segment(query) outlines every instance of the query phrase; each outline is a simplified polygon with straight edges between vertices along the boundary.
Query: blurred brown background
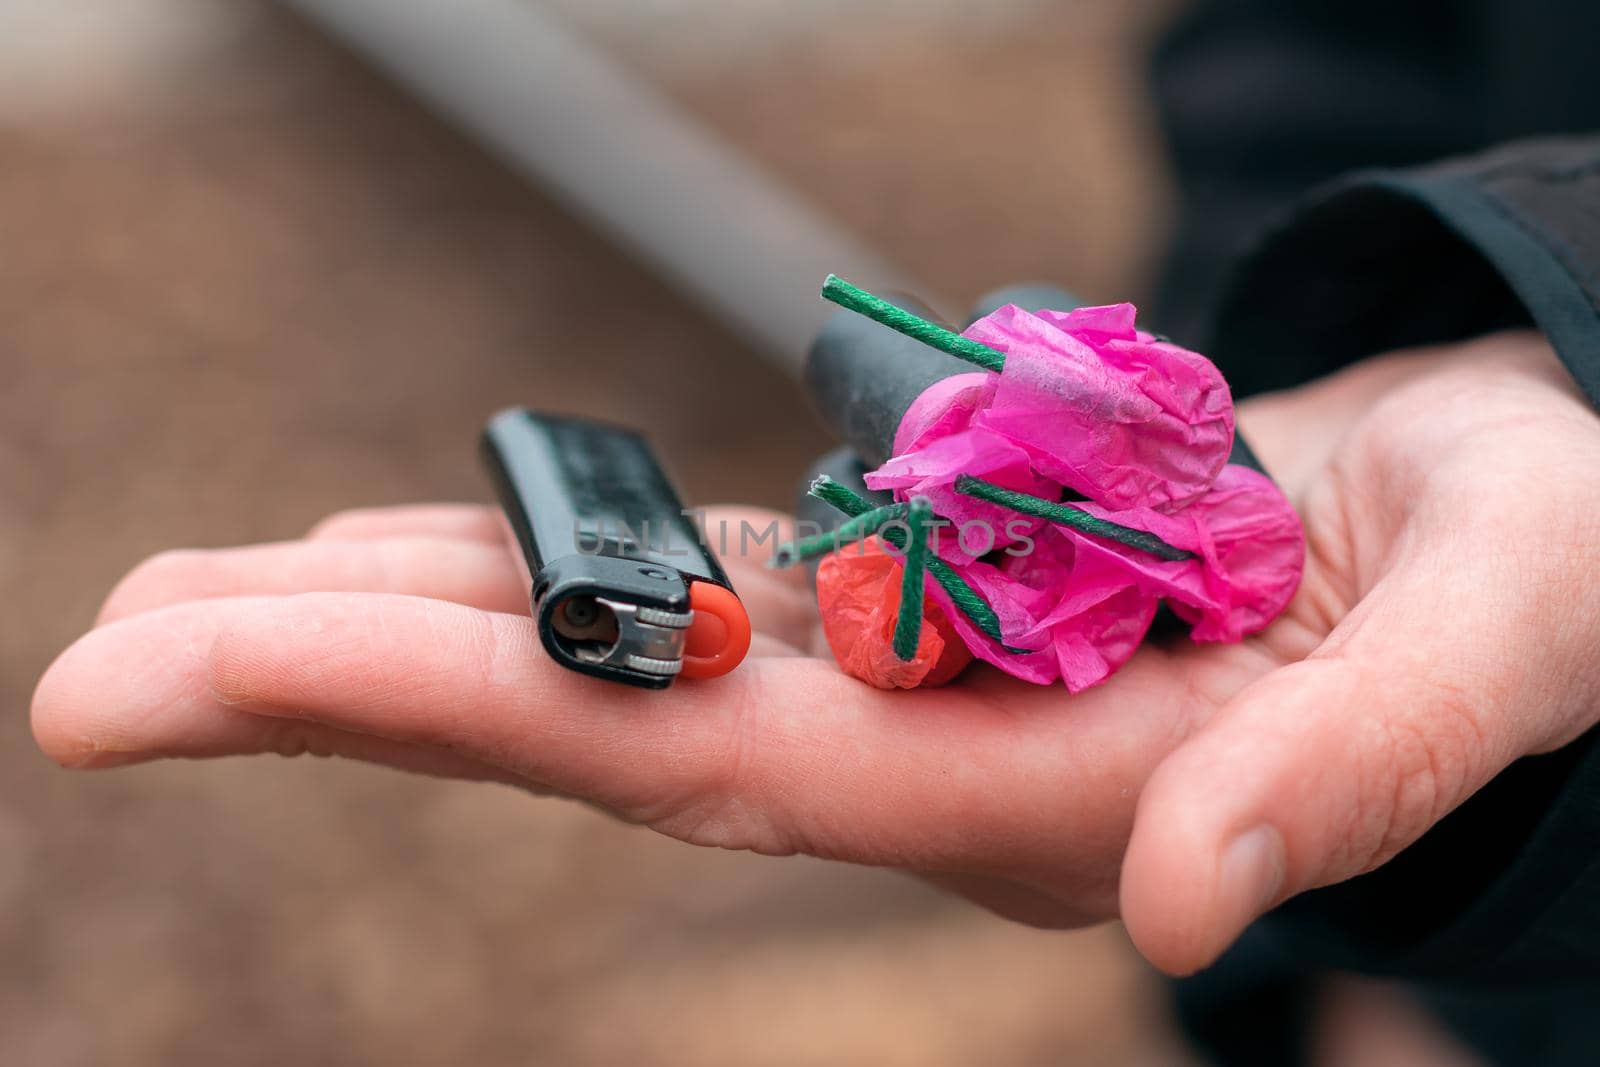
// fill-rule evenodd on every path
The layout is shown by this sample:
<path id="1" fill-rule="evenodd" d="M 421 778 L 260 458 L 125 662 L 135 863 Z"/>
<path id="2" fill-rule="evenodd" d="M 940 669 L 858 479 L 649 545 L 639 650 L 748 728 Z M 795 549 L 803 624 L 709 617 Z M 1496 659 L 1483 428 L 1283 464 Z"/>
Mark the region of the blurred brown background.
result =
<path id="1" fill-rule="evenodd" d="M 1014 927 L 886 873 L 695 850 L 613 824 L 577 806 L 314 759 L 162 765 L 90 776 L 56 770 L 34 751 L 26 724 L 30 688 L 50 658 L 91 622 L 100 597 L 138 559 L 163 547 L 287 539 L 341 506 L 486 497 L 471 446 L 484 415 L 514 401 L 602 414 L 647 428 L 691 499 L 783 504 L 807 460 L 826 444 L 796 388 L 734 339 L 363 66 L 276 7 L 251 0 L 0 0 L 0 709 L 0 1062 L 7 1064 L 1163 1064 L 1181 1062 L 1160 1018 L 1159 991 L 1113 929 L 1050 935 Z M 1171 6 L 1156 0 L 1009 1 L 951 9 L 918 1 L 561 0 L 551 6 L 937 291 L 965 296 L 1016 278 L 1055 279 L 1092 298 L 1138 298 L 1162 229 L 1164 192 L 1139 82 L 1143 48 Z"/>

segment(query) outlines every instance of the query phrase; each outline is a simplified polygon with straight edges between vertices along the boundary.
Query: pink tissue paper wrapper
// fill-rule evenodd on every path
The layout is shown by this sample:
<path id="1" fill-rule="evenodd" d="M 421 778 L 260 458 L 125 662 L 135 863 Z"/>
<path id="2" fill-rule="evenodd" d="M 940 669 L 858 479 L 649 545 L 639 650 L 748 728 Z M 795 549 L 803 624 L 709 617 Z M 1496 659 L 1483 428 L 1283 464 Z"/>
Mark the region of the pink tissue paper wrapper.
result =
<path id="1" fill-rule="evenodd" d="M 938 382 L 917 398 L 902 420 L 890 459 L 866 478 L 869 488 L 893 491 L 898 500 L 926 495 L 937 513 L 960 529 L 941 531 L 934 548 L 996 611 L 1010 651 L 975 628 L 934 583 L 929 588 L 976 655 L 1016 676 L 1044 685 L 1060 680 L 1073 692 L 1102 682 L 1134 654 L 1163 598 L 1190 624 L 1195 641 L 1236 641 L 1263 628 L 1282 611 L 1298 586 L 1304 562 L 1304 540 L 1297 514 L 1270 479 L 1248 468 L 1227 464 L 1234 430 L 1231 396 L 1218 370 L 1204 357 L 1136 330 L 1133 304 L 1033 313 L 1009 305 L 974 323 L 965 335 L 1007 354 L 1005 371 L 960 375 Z M 962 473 L 1049 500 L 1061 499 L 1064 488 L 1088 499 L 1075 505 L 1097 517 L 1144 530 L 1197 555 L 1193 560 L 1170 561 L 958 494 L 953 485 Z"/>

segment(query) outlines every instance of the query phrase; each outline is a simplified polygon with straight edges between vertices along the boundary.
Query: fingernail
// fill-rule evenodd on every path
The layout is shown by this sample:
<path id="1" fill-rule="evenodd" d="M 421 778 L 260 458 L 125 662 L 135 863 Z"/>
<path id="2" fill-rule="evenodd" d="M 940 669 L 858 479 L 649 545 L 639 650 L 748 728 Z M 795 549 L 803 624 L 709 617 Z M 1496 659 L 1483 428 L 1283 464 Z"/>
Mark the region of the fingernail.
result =
<path id="1" fill-rule="evenodd" d="M 1220 866 L 1217 902 L 1218 925 L 1227 924 L 1229 941 L 1269 908 L 1281 893 L 1285 879 L 1286 855 L 1283 837 L 1274 826 L 1263 824 L 1239 834 L 1224 849 Z"/>

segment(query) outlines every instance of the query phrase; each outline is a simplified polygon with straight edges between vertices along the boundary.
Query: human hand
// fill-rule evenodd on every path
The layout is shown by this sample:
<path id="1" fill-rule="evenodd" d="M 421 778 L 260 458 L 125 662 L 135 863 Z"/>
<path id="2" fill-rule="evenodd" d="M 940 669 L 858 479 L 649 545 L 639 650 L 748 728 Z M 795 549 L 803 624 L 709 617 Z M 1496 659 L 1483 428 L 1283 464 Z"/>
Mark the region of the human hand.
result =
<path id="1" fill-rule="evenodd" d="M 1600 623 L 1584 614 L 1585 594 L 1547 595 L 1588 578 L 1579 561 L 1594 529 L 1600 426 L 1537 337 L 1505 334 L 1472 345 L 1381 358 L 1320 383 L 1240 407 L 1241 425 L 1305 517 L 1310 550 L 1303 588 L 1280 621 L 1239 646 L 1149 645 L 1104 686 L 1071 697 L 978 667 L 949 689 L 887 694 L 853 682 L 820 657 L 813 604 L 800 579 L 736 555 L 726 561 L 758 631 L 749 661 L 727 678 L 648 693 L 607 686 L 553 666 L 538 648 L 522 589 L 489 510 L 448 507 L 345 513 L 294 544 L 156 556 L 114 591 L 97 626 L 51 666 L 34 699 L 35 734 L 48 754 L 71 767 L 115 766 L 152 758 L 265 752 L 333 754 L 577 796 L 688 842 L 778 854 L 796 852 L 918 871 L 1011 917 L 1058 926 L 1123 915 L 1143 952 L 1172 972 L 1203 966 L 1269 903 L 1382 863 L 1515 757 L 1567 742 L 1590 724 L 1599 672 L 1587 662 Z M 768 520 L 747 512 L 712 512 L 715 523 Z"/>

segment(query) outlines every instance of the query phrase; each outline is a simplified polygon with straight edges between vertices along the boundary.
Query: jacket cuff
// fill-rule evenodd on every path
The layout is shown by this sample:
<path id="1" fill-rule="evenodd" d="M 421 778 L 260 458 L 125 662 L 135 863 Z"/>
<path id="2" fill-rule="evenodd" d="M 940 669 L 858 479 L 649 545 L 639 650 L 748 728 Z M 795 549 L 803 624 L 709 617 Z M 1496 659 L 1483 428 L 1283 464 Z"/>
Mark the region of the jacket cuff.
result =
<path id="1" fill-rule="evenodd" d="M 1266 234 L 1256 250 L 1241 262 L 1224 290 L 1207 350 L 1220 362 L 1239 395 L 1294 385 L 1371 354 L 1416 345 L 1463 340 L 1506 327 L 1532 325 L 1542 330 L 1592 402 L 1600 403 L 1600 220 L 1600 136 L 1515 143 L 1484 155 L 1407 171 L 1361 173 L 1324 188 Z"/>
<path id="2" fill-rule="evenodd" d="M 1274 229 L 1234 273 L 1220 304 L 1209 348 L 1240 395 L 1288 387 L 1374 353 L 1405 347 L 1462 340 L 1512 326 L 1539 327 L 1591 401 L 1600 406 L 1600 177 L 1600 137 L 1520 142 L 1480 156 L 1409 171 L 1362 173 L 1327 187 Z M 1268 917 L 1259 931 L 1290 956 L 1313 965 L 1469 984 L 1600 979 L 1600 732 L 1599 727 L 1559 752 L 1518 761 L 1384 868 L 1342 884 L 1303 895 Z"/>

